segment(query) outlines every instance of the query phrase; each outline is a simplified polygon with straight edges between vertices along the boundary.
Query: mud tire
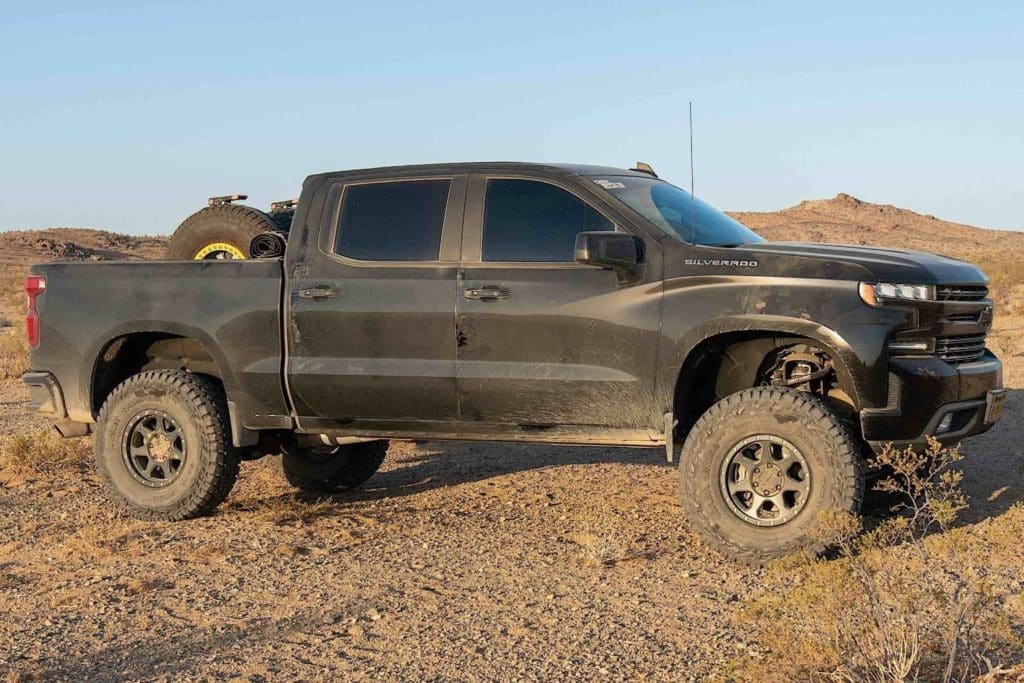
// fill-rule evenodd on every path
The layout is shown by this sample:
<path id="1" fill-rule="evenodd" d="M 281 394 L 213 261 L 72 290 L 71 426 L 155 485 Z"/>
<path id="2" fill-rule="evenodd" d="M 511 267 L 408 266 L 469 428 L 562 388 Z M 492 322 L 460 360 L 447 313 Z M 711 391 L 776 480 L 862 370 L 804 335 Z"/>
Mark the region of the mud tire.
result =
<path id="1" fill-rule="evenodd" d="M 227 497 L 238 475 L 240 459 L 239 452 L 232 445 L 225 395 L 219 383 L 212 379 L 183 371 L 155 370 L 138 374 L 121 383 L 105 401 L 99 415 L 95 437 L 95 463 L 100 476 L 107 483 L 110 501 L 131 516 L 143 520 L 176 521 L 198 517 L 209 513 Z M 149 488 L 134 477 L 124 454 L 126 436 L 139 415 L 147 411 L 159 411 L 175 421 L 184 440 L 185 456 L 175 479 L 161 488 Z"/>
<path id="2" fill-rule="evenodd" d="M 697 421 L 682 449 L 679 468 L 683 507 L 690 521 L 705 542 L 727 558 L 749 565 L 760 566 L 771 560 L 801 551 L 817 554 L 826 549 L 813 535 L 820 525 L 822 513 L 835 510 L 859 515 L 864 495 L 865 482 L 864 465 L 855 436 L 828 404 L 811 394 L 783 388 L 756 388 L 742 391 L 724 398 L 713 406 Z M 722 468 L 738 443 L 760 433 L 780 437 L 794 445 L 806 461 L 810 474 L 810 490 L 800 511 L 790 520 L 778 526 L 760 527 L 742 518 L 730 507 L 722 488 Z"/>

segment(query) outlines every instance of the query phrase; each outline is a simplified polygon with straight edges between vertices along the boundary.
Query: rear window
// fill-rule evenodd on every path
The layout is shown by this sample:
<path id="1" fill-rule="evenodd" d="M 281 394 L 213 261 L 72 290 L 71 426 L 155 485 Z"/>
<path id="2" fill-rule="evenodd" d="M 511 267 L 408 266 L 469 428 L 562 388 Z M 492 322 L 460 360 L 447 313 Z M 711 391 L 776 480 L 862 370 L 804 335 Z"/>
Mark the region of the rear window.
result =
<path id="1" fill-rule="evenodd" d="M 334 248 L 335 253 L 353 259 L 369 261 L 437 261 L 439 257 L 442 231 L 447 200 L 451 182 L 449 178 L 424 180 L 391 182 L 347 186 L 344 191 Z"/>
<path id="2" fill-rule="evenodd" d="M 615 225 L 573 194 L 551 184 L 537 181 L 516 179 L 492 179 L 487 181 L 483 235 L 483 260 L 495 262 L 573 262 L 576 236 L 583 231 L 613 230 Z"/>

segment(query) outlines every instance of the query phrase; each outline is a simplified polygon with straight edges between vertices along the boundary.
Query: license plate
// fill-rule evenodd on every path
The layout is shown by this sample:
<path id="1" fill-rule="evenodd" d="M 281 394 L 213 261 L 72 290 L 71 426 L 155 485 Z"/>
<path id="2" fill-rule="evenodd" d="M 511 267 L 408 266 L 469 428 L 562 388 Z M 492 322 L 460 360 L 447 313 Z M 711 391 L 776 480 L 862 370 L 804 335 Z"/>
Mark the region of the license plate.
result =
<path id="1" fill-rule="evenodd" d="M 987 394 L 987 405 L 984 420 L 985 424 L 991 424 L 997 421 L 1002 415 L 1004 410 L 1006 397 L 1006 391 L 1002 389 L 998 390 L 990 390 Z"/>

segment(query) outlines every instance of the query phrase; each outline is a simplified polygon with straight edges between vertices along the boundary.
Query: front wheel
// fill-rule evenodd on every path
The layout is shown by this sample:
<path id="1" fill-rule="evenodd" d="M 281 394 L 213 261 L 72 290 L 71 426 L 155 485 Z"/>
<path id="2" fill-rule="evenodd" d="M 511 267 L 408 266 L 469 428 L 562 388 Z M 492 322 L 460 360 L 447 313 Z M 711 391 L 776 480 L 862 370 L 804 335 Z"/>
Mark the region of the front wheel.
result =
<path id="1" fill-rule="evenodd" d="M 357 488 L 368 480 L 379 468 L 385 458 L 389 443 L 385 441 L 372 441 L 341 446 L 318 448 L 290 448 L 282 454 L 282 468 L 288 483 L 303 491 L 315 493 L 329 493 Z"/>
<path id="2" fill-rule="evenodd" d="M 828 404 L 808 393 L 778 388 L 757 388 L 736 393 L 718 402 L 699 419 L 684 444 L 680 460 L 680 480 L 684 509 L 704 540 L 730 558 L 755 566 L 796 551 L 821 552 L 824 548 L 816 534 L 824 512 L 837 511 L 859 514 L 864 492 L 864 467 L 854 435 Z"/>

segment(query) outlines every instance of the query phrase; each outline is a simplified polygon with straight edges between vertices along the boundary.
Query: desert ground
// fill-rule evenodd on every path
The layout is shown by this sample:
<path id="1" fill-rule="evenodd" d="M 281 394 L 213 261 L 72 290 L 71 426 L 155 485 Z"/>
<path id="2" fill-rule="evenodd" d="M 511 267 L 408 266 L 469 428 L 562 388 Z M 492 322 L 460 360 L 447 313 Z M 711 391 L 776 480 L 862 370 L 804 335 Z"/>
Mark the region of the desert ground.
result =
<path id="1" fill-rule="evenodd" d="M 800 572 L 744 568 L 723 560 L 701 544 L 682 515 L 675 469 L 658 450 L 445 443 L 394 443 L 382 470 L 359 492 L 320 499 L 291 492 L 272 458 L 244 464 L 240 482 L 215 515 L 186 523 L 141 523 L 112 514 L 90 465 L 91 442 L 79 439 L 36 467 L 0 466 L 0 673 L 10 680 L 83 680 L 688 680 L 727 679 L 763 655 L 764 635 L 751 625 L 750 609 L 765 592 L 792 591 Z M 1006 385 L 1012 389 L 1004 418 L 992 431 L 965 442 L 960 466 L 970 507 L 949 532 L 993 540 L 984 562 L 1005 569 L 995 575 L 998 609 L 1019 636 L 1024 622 L 1024 577 L 1019 540 L 1024 526 L 1024 293 L 1009 256 L 1024 245 L 1024 235 L 973 228 L 841 196 L 772 213 L 735 215 L 767 237 L 916 247 L 970 258 L 990 271 L 999 304 L 991 347 L 1004 358 Z M 11 361 L 0 367 L 0 440 L 28 435 L 39 448 L 61 449 L 46 440 L 46 422 L 26 412 L 17 354 L 21 302 L 15 289 L 28 263 L 56 258 L 151 258 L 159 255 L 163 240 L 57 229 L 43 232 L 0 233 L 0 281 L 7 283 L 0 305 L 0 334 Z M 893 547 L 886 561 L 901 563 L 907 550 Z M 792 680 L 784 670 L 774 680 Z"/>

